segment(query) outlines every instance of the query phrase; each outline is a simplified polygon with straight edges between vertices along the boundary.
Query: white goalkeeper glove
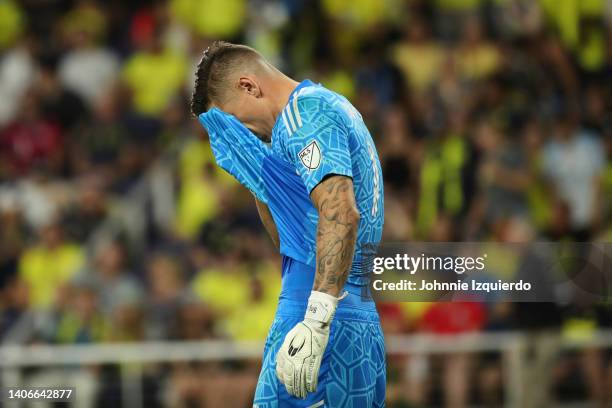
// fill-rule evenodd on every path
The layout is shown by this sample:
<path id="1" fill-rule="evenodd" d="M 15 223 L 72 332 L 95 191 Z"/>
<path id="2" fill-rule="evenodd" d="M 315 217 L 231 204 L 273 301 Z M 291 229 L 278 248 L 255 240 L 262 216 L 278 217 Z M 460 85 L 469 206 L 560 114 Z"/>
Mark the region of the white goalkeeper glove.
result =
<path id="1" fill-rule="evenodd" d="M 276 356 L 276 373 L 278 378 L 285 386 L 288 393 L 302 399 L 306 398 L 308 392 L 316 392 L 320 367 L 329 338 L 330 326 L 336 310 L 338 301 L 345 297 L 346 293 L 339 298 L 317 291 L 312 291 L 308 303 L 304 320 L 296 325 L 286 336 L 283 343 Z"/>

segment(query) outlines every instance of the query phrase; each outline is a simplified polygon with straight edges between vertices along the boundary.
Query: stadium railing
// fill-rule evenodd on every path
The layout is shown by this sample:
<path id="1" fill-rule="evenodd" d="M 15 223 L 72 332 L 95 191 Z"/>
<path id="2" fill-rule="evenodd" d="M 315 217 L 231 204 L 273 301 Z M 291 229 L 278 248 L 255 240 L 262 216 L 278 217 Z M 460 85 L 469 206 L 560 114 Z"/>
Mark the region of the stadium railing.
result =
<path id="1" fill-rule="evenodd" d="M 3 386 L 17 387 L 23 384 L 23 370 L 30 367 L 47 368 L 80 365 L 117 364 L 121 369 L 124 406 L 138 408 L 143 406 L 141 398 L 144 365 L 154 363 L 193 362 L 206 362 L 236 360 L 255 360 L 261 358 L 263 342 L 233 342 L 222 340 L 206 340 L 201 341 L 127 343 L 77 345 L 5 345 L 0 348 L 0 365 Z M 527 334 L 518 332 L 499 332 L 442 336 L 421 334 L 415 335 L 395 335 L 386 337 L 386 350 L 388 355 L 429 355 L 436 354 L 498 352 L 502 357 L 502 365 L 504 384 L 505 406 L 517 407 L 521 398 L 521 376 L 525 369 L 522 355 L 527 342 Z M 612 348 L 612 331 L 601 331 L 587 339 L 579 340 L 562 339 L 562 346 L 566 351 L 588 347 Z"/>

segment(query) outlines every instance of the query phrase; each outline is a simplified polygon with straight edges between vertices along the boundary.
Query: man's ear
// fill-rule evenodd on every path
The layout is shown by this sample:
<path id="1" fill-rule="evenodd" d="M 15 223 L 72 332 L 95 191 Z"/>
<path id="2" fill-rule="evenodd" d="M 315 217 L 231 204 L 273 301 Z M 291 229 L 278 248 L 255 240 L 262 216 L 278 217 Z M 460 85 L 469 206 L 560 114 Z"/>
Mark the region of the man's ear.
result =
<path id="1" fill-rule="evenodd" d="M 249 95 L 257 97 L 261 97 L 261 89 L 256 81 L 249 77 L 240 77 L 239 82 L 239 89 L 244 92 L 245 92 Z"/>

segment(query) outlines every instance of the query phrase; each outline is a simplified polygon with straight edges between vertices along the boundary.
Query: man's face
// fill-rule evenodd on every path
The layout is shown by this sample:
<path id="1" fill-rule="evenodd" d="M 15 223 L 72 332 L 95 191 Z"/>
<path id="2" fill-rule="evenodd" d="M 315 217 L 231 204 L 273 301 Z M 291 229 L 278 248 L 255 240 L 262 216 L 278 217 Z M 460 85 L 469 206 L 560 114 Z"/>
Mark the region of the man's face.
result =
<path id="1" fill-rule="evenodd" d="M 269 99 L 263 96 L 259 87 L 254 81 L 249 80 L 239 82 L 237 89 L 231 90 L 226 99 L 223 103 L 213 104 L 219 109 L 234 116 L 246 127 L 264 141 L 269 142 L 271 138 L 272 129 L 276 119 L 272 112 Z"/>

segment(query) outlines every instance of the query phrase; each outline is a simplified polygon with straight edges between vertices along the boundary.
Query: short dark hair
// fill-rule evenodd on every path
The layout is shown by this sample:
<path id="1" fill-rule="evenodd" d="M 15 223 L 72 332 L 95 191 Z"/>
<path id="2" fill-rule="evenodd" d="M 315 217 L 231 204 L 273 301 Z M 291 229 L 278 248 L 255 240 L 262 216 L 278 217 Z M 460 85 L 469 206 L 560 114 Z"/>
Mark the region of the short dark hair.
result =
<path id="1" fill-rule="evenodd" d="M 192 97 L 191 106 L 191 110 L 194 115 L 198 116 L 209 109 L 210 103 L 222 99 L 225 90 L 227 75 L 240 63 L 245 61 L 245 58 L 254 57 L 260 57 L 260 54 L 255 50 L 245 45 L 235 44 L 223 41 L 216 41 L 205 50 L 197 68 L 194 91 Z"/>

